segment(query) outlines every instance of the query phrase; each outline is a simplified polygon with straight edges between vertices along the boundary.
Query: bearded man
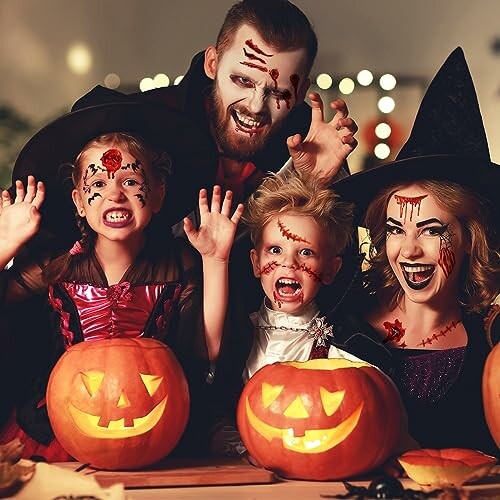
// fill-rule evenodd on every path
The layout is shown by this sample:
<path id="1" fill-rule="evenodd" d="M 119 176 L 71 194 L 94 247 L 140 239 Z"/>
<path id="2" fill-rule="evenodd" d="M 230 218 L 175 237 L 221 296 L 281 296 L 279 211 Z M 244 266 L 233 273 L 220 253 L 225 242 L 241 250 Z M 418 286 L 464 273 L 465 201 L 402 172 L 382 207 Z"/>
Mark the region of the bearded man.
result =
<path id="1" fill-rule="evenodd" d="M 322 177 L 327 182 L 349 173 L 344 160 L 357 144 L 354 134 L 358 128 L 349 115 L 344 101 L 338 100 L 330 104 L 337 111 L 332 121 L 326 124 L 323 119 L 323 104 L 318 94 L 310 93 L 311 107 L 304 102 L 310 83 L 309 74 L 317 52 L 317 39 L 309 21 L 302 11 L 286 0 L 245 0 L 235 3 L 228 12 L 217 38 L 217 42 L 195 56 L 186 75 L 178 86 L 152 90 L 136 96 L 142 99 L 164 102 L 186 113 L 203 127 L 208 127 L 220 153 L 219 167 L 214 182 L 234 192 L 235 201 L 244 201 L 260 182 L 265 172 L 278 170 L 291 155 L 295 169 Z M 308 154 L 308 149 L 315 147 L 314 161 Z M 344 163 L 343 173 L 338 171 Z"/>

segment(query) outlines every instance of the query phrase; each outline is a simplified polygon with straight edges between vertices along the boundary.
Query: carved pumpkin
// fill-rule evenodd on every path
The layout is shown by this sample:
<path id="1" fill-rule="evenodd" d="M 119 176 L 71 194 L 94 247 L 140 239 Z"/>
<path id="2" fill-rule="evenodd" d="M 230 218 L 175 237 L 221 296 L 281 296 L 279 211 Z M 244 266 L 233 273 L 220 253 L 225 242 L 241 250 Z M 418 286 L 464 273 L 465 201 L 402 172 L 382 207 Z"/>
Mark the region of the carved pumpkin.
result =
<path id="1" fill-rule="evenodd" d="M 285 477 L 315 480 L 341 479 L 364 473 L 382 464 L 394 451 L 399 440 L 402 417 L 402 405 L 397 390 L 391 381 L 380 371 L 371 365 L 361 362 L 357 363 L 342 359 L 318 359 L 305 362 L 289 362 L 267 365 L 254 374 L 245 387 L 239 401 L 237 413 L 238 427 L 243 441 L 251 456 L 264 467 L 271 469 Z"/>
<path id="2" fill-rule="evenodd" d="M 400 456 L 398 460 L 410 478 L 421 485 L 428 485 L 434 487 L 459 487 L 467 481 L 475 480 L 487 475 L 496 462 L 496 458 L 485 454 L 476 450 L 455 448 L 446 449 L 421 449 L 409 451 Z"/>
<path id="3" fill-rule="evenodd" d="M 81 462 L 105 469 L 130 469 L 152 464 L 165 456 L 175 447 L 186 426 L 189 410 L 189 392 L 182 368 L 169 348 L 157 340 L 137 338 L 133 339 L 119 338 L 115 339 L 81 342 L 68 349 L 58 361 L 51 373 L 47 389 L 47 405 L 49 417 L 56 437 L 69 454 Z"/>
<path id="4" fill-rule="evenodd" d="M 498 343 L 489 354 L 484 367 L 482 382 L 482 390 L 484 411 L 488 427 L 498 447 L 500 447 L 500 343 Z"/>

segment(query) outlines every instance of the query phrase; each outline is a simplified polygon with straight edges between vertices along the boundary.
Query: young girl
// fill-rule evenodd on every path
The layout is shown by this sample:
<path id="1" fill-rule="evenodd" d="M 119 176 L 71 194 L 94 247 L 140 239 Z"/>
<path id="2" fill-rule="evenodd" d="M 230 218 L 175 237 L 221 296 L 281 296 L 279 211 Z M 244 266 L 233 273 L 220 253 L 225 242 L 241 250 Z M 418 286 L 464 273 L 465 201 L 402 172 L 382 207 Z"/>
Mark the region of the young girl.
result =
<path id="1" fill-rule="evenodd" d="M 367 274 L 367 292 L 363 307 L 356 301 L 356 316 L 362 314 L 366 323 L 357 325 L 389 349 L 393 358 L 394 376 L 408 411 L 410 432 L 423 448 L 463 447 L 498 453 L 485 422 L 481 396 L 481 375 L 489 348 L 482 321 L 485 310 L 499 292 L 500 269 L 493 225 L 488 222 L 494 210 L 500 184 L 500 167 L 491 163 L 475 91 L 462 51 L 458 48 L 448 59 L 432 82 L 424 98 L 409 139 L 395 162 L 359 174 L 337 184 L 336 188 L 349 199 L 356 199 L 361 214 L 367 207 L 363 226 L 367 227 L 371 236 L 370 268 Z"/>
<path id="2" fill-rule="evenodd" d="M 174 350 L 187 375 L 192 400 L 190 421 L 181 448 L 196 455 L 205 440 L 203 386 L 209 364 L 217 360 L 222 339 L 228 295 L 227 274 L 229 250 L 242 209 L 239 205 L 231 217 L 231 192 L 221 200 L 221 189 L 215 186 L 209 209 L 206 190 L 200 191 L 201 226 L 196 230 L 187 219 L 185 228 L 190 242 L 201 253 L 203 268 L 203 284 L 200 279 L 196 258 L 188 245 L 171 238 L 168 225 L 177 221 L 164 211 L 164 200 L 171 196 L 181 201 L 185 187 L 176 169 L 184 168 L 185 182 L 196 183 L 196 168 L 211 168 L 211 151 L 205 148 L 206 140 L 183 117 L 160 106 L 138 105 L 116 95 L 120 102 L 99 98 L 91 93 L 83 98 L 86 104 L 57 120 L 56 129 L 67 133 L 54 137 L 54 124 L 50 124 L 29 142 L 25 149 L 35 149 L 42 141 L 49 152 L 67 139 L 74 142 L 77 135 L 81 141 L 95 130 L 106 131 L 73 152 L 74 164 L 71 176 L 74 185 L 71 194 L 81 235 L 68 252 L 45 262 L 41 269 L 36 263 L 21 262 L 2 274 L 5 292 L 2 304 L 8 304 L 47 289 L 57 328 L 54 351 L 45 373 L 41 374 L 32 394 L 22 400 L 1 434 L 0 443 L 18 436 L 26 440 L 25 455 L 42 455 L 48 460 L 65 460 L 69 458 L 53 437 L 47 418 L 44 401 L 45 382 L 51 368 L 63 350 L 78 342 L 118 337 L 153 337 L 163 340 Z M 0 267 L 4 267 L 37 232 L 46 214 L 42 214 L 46 188 L 43 182 L 30 175 L 25 186 L 19 179 L 15 184 L 15 199 L 3 190 L 0 218 Z M 57 170 L 53 164 L 41 163 L 37 171 L 48 179 Z M 160 146 L 150 146 L 138 133 L 146 139 L 155 139 Z M 194 165 L 195 155 L 206 158 Z M 20 159 L 28 157 L 30 152 L 22 151 Z M 161 125 L 163 129 L 160 137 L 156 130 Z M 125 128 L 133 132 L 113 132 Z M 186 203 L 184 214 L 190 211 Z M 183 150 L 189 143 L 190 151 Z"/>

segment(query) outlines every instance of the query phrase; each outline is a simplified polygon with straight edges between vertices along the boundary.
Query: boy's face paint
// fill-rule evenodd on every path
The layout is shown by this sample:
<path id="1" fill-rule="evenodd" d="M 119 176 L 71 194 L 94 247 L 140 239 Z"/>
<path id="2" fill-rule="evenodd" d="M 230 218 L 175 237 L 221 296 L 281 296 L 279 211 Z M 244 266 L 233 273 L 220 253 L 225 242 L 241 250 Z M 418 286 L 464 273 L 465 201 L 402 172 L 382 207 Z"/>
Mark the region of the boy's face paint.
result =
<path id="1" fill-rule="evenodd" d="M 205 69 L 208 75 L 215 80 L 212 96 L 211 109 L 212 126 L 219 145 L 226 156 L 242 159 L 247 159 L 262 149 L 273 133 L 280 128 L 288 114 L 295 105 L 301 103 L 310 84 L 305 72 L 306 56 L 305 49 L 295 50 L 287 52 L 278 52 L 263 41 L 257 31 L 244 24 L 236 33 L 231 44 L 219 58 L 214 49 L 207 51 Z M 212 57 L 212 64 L 206 62 Z"/>
<path id="2" fill-rule="evenodd" d="M 79 214 L 85 217 L 91 228 L 100 235 L 112 240 L 124 240 L 133 235 L 142 232 L 149 223 L 153 214 L 159 211 L 163 200 L 164 192 L 164 186 L 158 183 L 152 185 L 151 181 L 152 175 L 151 166 L 132 156 L 128 151 L 120 147 L 112 148 L 106 146 L 91 148 L 86 152 L 81 160 L 83 171 L 80 183 L 73 191 L 72 195 Z"/>
<path id="3" fill-rule="evenodd" d="M 326 235 L 312 218 L 284 213 L 274 217 L 263 229 L 262 240 L 258 248 L 251 251 L 251 259 L 255 276 L 261 279 L 263 289 L 271 304 L 273 309 L 293 314 L 300 314 L 301 310 L 315 298 L 322 284 L 331 284 L 341 264 L 341 258 L 331 256 L 326 239 Z"/>
<path id="4" fill-rule="evenodd" d="M 467 243 L 458 219 L 449 211 L 440 207 L 433 195 L 414 183 L 392 195 L 387 208 L 387 234 L 386 249 L 388 260 L 408 299 L 413 302 L 422 303 L 446 304 L 457 301 L 459 272 L 467 247 Z"/>

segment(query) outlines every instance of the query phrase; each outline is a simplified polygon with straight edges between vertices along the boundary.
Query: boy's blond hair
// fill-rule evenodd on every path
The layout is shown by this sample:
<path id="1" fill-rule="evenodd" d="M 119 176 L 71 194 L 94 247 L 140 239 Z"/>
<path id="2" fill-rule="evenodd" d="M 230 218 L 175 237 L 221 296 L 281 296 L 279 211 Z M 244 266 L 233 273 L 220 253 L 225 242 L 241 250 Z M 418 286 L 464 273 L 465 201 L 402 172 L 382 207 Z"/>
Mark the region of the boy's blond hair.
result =
<path id="1" fill-rule="evenodd" d="M 313 178 L 308 178 L 306 183 L 297 173 L 289 173 L 285 175 L 269 174 L 258 188 L 247 200 L 242 220 L 248 226 L 254 247 L 258 248 L 261 244 L 263 229 L 270 220 L 277 215 L 285 213 L 313 218 L 323 231 L 332 255 L 341 255 L 352 240 L 353 220 L 353 204 L 341 201 L 339 196 L 330 188 L 324 187 L 320 182 Z"/>

